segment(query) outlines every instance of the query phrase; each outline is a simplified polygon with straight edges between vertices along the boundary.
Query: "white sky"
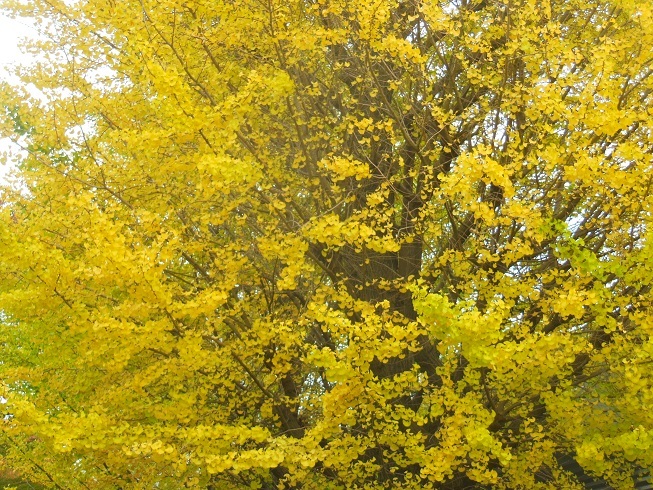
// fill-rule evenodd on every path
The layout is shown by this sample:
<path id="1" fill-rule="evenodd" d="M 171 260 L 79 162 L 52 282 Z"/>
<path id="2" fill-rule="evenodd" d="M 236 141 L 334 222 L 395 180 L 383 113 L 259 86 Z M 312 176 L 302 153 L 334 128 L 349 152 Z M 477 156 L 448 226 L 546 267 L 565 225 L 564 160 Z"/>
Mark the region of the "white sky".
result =
<path id="1" fill-rule="evenodd" d="M 35 36 L 35 31 L 23 20 L 17 20 L 6 17 L 0 13 L 0 79 L 6 81 L 16 83 L 16 80 L 9 76 L 8 69 L 11 65 L 18 63 L 28 63 L 30 58 L 26 55 L 22 54 L 18 47 L 18 43 L 21 38 Z M 12 164 L 8 164 L 0 165 L 0 182 L 4 181 L 4 177 Z M 0 139 L 0 152 L 4 152 L 11 148 L 11 143 L 5 139 Z"/>
<path id="2" fill-rule="evenodd" d="M 34 33 L 34 30 L 22 20 L 9 19 L 0 13 L 0 65 L 2 68 L 2 78 L 6 80 L 6 74 L 5 70 L 8 65 L 21 60 L 21 53 L 18 47 L 18 40 L 22 37 L 28 37 Z"/>

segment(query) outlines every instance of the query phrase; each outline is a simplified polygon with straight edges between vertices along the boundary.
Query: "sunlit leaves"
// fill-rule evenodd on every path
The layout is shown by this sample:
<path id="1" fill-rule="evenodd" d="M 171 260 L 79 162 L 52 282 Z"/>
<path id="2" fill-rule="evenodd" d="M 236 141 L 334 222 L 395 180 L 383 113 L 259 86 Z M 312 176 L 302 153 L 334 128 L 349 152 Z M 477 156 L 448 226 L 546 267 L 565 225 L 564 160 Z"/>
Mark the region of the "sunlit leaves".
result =
<path id="1" fill-rule="evenodd" d="M 40 90 L 45 103 L 31 102 L 20 88 L 3 90 L 7 119 L 1 130 L 25 148 L 16 186 L 3 191 L 0 275 L 6 462 L 38 483 L 65 488 L 444 488 L 577 488 L 579 479 L 569 460 L 615 486 L 632 484 L 632 473 L 651 466 L 653 319 L 651 315 L 651 113 L 653 37 L 650 2 L 585 0 L 500 2 L 328 1 L 245 2 L 28 2 L 10 8 L 42 21 L 41 63 L 21 75 Z"/>

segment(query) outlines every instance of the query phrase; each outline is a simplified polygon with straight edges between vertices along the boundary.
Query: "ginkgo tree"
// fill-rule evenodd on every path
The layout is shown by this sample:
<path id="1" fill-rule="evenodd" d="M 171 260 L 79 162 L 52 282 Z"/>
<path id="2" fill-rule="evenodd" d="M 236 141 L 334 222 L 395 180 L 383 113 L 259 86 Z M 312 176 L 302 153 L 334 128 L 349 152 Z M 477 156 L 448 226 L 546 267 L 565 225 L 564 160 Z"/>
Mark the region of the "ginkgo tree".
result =
<path id="1" fill-rule="evenodd" d="M 23 148 L 14 181 L 4 186 L 0 211 L 0 284 L 3 465 L 46 487 L 62 489 L 241 488 L 316 489 L 574 489 L 593 479 L 616 488 L 632 488 L 634 475 L 653 467 L 653 231 L 650 226 L 653 207 L 653 2 L 649 0 L 18 0 L 4 4 L 13 15 L 33 17 L 40 30 L 35 64 L 16 70 L 23 85 L 3 86 L 1 132 Z"/>

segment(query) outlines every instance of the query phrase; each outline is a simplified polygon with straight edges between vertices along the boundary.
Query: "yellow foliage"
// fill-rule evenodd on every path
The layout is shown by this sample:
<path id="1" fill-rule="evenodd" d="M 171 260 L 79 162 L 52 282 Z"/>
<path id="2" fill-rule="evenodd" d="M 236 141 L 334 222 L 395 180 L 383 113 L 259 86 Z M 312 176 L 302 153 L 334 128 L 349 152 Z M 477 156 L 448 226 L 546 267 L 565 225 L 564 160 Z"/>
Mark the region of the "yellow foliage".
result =
<path id="1" fill-rule="evenodd" d="M 38 64 L 19 70 L 19 85 L 3 85 L 1 134 L 23 147 L 14 182 L 3 185 L 0 210 L 0 360 L 3 418 L 0 462 L 36 484 L 59 489 L 297 488 L 336 489 L 581 488 L 578 469 L 617 488 L 632 486 L 633 473 L 653 468 L 653 234 L 651 230 L 653 162 L 653 3 L 649 0 L 480 1 L 346 0 L 155 0 L 19 0 L 4 3 L 16 16 L 33 16 L 43 38 L 32 47 L 40 53 Z"/>

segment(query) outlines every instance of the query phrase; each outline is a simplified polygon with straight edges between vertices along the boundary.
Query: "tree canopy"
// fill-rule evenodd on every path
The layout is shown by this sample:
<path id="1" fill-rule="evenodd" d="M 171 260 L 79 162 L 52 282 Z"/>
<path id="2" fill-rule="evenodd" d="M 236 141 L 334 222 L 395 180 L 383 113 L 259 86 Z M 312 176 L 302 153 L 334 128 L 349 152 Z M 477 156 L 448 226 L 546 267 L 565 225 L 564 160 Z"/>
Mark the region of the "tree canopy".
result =
<path id="1" fill-rule="evenodd" d="M 634 472 L 653 468 L 653 231 L 651 227 L 653 163 L 653 1 L 647 0 L 19 0 L 5 8 L 37 19 L 42 38 L 34 44 L 37 62 L 18 71 L 23 85 L 2 87 L 2 132 L 24 148 L 14 184 L 4 186 L 0 211 L 0 372 L 3 398 L 2 463 L 50 489 L 210 488 L 217 489 L 583 489 L 582 478 L 602 479 L 615 488 L 632 488 Z"/>

